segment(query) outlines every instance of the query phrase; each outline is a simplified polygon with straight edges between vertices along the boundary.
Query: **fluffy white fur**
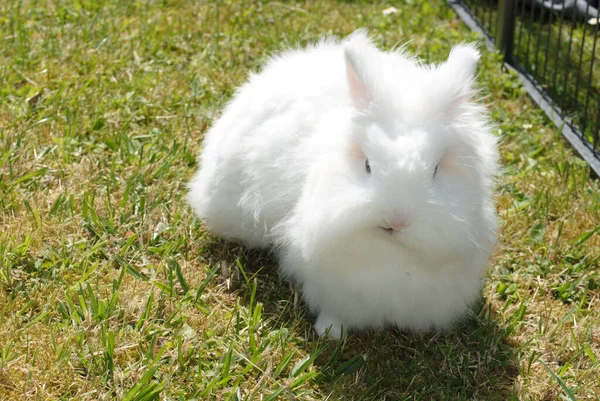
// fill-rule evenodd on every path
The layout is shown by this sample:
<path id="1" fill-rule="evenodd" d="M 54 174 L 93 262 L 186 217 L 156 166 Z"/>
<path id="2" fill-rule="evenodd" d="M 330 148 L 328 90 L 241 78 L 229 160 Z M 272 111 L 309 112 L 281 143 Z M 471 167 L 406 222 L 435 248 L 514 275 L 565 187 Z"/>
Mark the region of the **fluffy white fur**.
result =
<path id="1" fill-rule="evenodd" d="M 205 138 L 198 172 L 190 183 L 189 202 L 211 232 L 227 239 L 241 241 L 250 247 L 271 247 L 279 254 L 281 272 L 298 283 L 311 310 L 318 315 L 314 330 L 338 338 L 342 331 L 392 325 L 417 330 L 444 328 L 467 311 L 480 292 L 483 278 L 495 241 L 496 220 L 491 193 L 493 177 L 497 169 L 496 141 L 489 129 L 484 109 L 472 102 L 474 74 L 479 55 L 472 45 L 462 44 L 454 47 L 447 61 L 437 66 L 422 64 L 400 52 L 381 52 L 361 30 L 341 41 L 327 39 L 307 49 L 290 50 L 270 60 L 265 69 L 242 86 Z"/>

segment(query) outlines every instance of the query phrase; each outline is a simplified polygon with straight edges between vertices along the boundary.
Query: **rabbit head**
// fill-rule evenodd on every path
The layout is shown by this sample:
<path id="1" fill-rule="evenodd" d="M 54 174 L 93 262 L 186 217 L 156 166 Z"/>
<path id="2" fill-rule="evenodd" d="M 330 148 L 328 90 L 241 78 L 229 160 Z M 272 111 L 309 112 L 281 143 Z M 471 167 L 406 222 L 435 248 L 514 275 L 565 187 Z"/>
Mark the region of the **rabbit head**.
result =
<path id="1" fill-rule="evenodd" d="M 494 241 L 495 221 L 490 192 L 492 180 L 497 168 L 495 138 L 491 135 L 484 109 L 470 101 L 476 92 L 472 85 L 479 54 L 471 45 L 459 45 L 452 50 L 447 61 L 437 66 L 424 65 L 398 52 L 387 53 L 379 51 L 362 32 L 358 32 L 345 41 L 343 56 L 345 61 L 348 92 L 348 118 L 338 125 L 344 131 L 334 147 L 311 167 L 301 199 L 291 219 L 285 222 L 286 238 L 301 245 L 306 260 L 333 249 L 340 249 L 390 253 L 390 257 L 408 255 L 431 260 L 451 260 L 473 250 L 490 251 Z"/>

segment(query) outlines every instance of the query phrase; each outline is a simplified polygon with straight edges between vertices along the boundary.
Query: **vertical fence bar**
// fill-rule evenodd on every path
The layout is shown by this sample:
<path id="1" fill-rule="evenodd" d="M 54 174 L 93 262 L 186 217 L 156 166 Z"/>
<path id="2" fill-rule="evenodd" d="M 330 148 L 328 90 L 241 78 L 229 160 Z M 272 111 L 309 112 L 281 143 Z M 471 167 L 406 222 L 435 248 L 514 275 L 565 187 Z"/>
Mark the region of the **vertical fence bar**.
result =
<path id="1" fill-rule="evenodd" d="M 514 60 L 513 58 L 515 25 L 515 12 L 514 8 L 516 0 L 499 0 L 498 7 L 496 31 L 496 45 L 498 49 L 504 53 L 505 60 L 510 64 L 512 64 Z"/>
<path id="2" fill-rule="evenodd" d="M 488 0 L 487 2 L 486 0 L 486 5 L 488 12 L 488 25 L 487 29 L 490 33 L 492 37 L 495 37 L 494 26 L 496 22 L 493 18 L 494 17 L 493 8 L 494 6 L 493 1 Z"/>
<path id="3" fill-rule="evenodd" d="M 541 69 L 538 60 L 539 51 L 541 46 L 542 39 L 543 23 L 545 16 L 546 7 L 542 7 L 537 23 L 538 27 L 537 32 L 537 37 L 535 45 L 534 61 L 535 75 L 537 75 L 537 79 L 540 80 L 544 78 L 540 72 Z"/>
<path id="4" fill-rule="evenodd" d="M 554 64 L 554 72 L 552 82 L 553 87 L 554 87 L 556 92 L 556 96 L 559 97 L 560 95 L 559 91 L 559 87 L 557 84 L 557 77 L 559 69 L 559 65 L 560 55 L 562 40 L 562 31 L 564 20 L 564 16 L 565 12 L 564 10 L 565 4 L 565 0 L 562 0 L 562 5 L 560 13 L 560 20 L 558 34 L 557 47 Z M 565 91 L 563 86 L 563 93 Z"/>
<path id="5" fill-rule="evenodd" d="M 575 90 L 573 98 L 573 108 L 578 111 L 577 116 L 577 121 L 581 126 L 582 135 L 585 131 L 585 121 L 581 121 L 581 116 L 579 113 L 579 99 L 580 79 L 582 71 L 585 49 L 585 45 L 587 30 L 587 25 L 584 21 L 583 26 L 583 32 L 581 42 L 581 46 L 579 54 L 579 59 L 577 69 L 577 73 L 575 83 Z M 586 12 L 587 15 L 589 8 L 589 3 L 587 3 Z M 568 104 L 567 102 L 564 104 Z"/>
<path id="6" fill-rule="evenodd" d="M 565 71 L 563 83 L 563 87 L 565 91 L 564 93 L 565 105 L 568 105 L 568 87 L 569 77 L 572 75 L 570 71 L 570 63 L 571 51 L 573 47 L 573 35 L 576 25 L 576 20 L 575 13 L 570 13 L 572 14 L 571 21 L 571 25 L 568 43 L 568 47 L 567 52 L 565 58 L 564 71 Z"/>
<path id="7" fill-rule="evenodd" d="M 549 56 L 550 52 L 550 45 L 552 41 L 552 26 L 554 13 L 552 9 L 549 13 L 549 20 L 547 26 L 546 46 L 545 51 L 545 55 L 542 75 L 547 83 L 548 82 L 546 72 L 547 74 L 547 69 Z M 549 84 L 548 86 L 553 92 L 555 88 L 551 88 Z"/>
<path id="8" fill-rule="evenodd" d="M 532 64 L 530 61 L 530 44 L 532 40 L 533 32 L 532 34 L 531 29 L 527 29 L 527 45 L 525 57 L 525 66 L 530 73 L 532 69 Z M 534 24 L 535 18 L 535 13 L 533 8 L 529 8 L 529 17 L 530 15 L 529 23 L 529 27 L 533 26 Z"/>
<path id="9" fill-rule="evenodd" d="M 588 87 L 587 93 L 585 101 L 583 120 L 583 128 L 582 130 L 584 134 L 587 129 L 587 122 L 589 106 L 590 97 L 593 90 L 593 71 L 595 59 L 596 46 L 598 37 L 598 25 L 592 26 L 594 37 L 590 60 L 589 76 L 587 85 Z M 593 146 L 594 150 L 598 150 L 596 146 L 597 144 L 598 138 L 595 136 Z M 590 124 L 590 132 L 593 133 L 593 116 L 592 118 L 592 124 Z M 599 117 L 597 113 L 595 116 L 597 121 Z M 596 114 L 598 111 L 596 109 Z"/>
<path id="10" fill-rule="evenodd" d="M 518 54 L 513 50 L 513 57 L 518 57 L 518 55 L 522 53 L 521 50 L 521 40 L 523 36 L 523 31 L 525 16 L 525 0 L 521 0 L 521 4 L 519 16 L 520 20 L 519 22 L 518 39 L 517 45 L 516 47 Z"/>

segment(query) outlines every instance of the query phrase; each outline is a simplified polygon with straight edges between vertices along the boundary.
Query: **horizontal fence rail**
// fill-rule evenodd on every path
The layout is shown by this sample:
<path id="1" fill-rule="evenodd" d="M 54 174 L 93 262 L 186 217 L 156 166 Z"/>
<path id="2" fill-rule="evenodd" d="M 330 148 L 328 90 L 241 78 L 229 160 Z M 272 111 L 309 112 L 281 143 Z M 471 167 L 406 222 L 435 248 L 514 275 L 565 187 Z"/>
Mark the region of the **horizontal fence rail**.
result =
<path id="1" fill-rule="evenodd" d="M 598 0 L 452 0 L 450 4 L 466 23 L 486 36 L 488 41 L 504 53 L 506 64 L 518 72 L 530 94 L 562 131 L 565 136 L 599 176 L 600 174 L 600 63 L 597 59 L 600 45 L 599 37 Z"/>

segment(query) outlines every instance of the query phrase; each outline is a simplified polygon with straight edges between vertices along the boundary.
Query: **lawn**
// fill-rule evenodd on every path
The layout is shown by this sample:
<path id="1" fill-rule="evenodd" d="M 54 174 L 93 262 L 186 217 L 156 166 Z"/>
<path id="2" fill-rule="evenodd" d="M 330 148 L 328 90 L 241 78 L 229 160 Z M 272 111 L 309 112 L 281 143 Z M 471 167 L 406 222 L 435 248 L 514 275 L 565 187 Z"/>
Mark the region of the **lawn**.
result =
<path id="1" fill-rule="evenodd" d="M 278 278 L 276 264 L 269 254 L 252 252 L 207 235 L 185 202 L 186 184 L 194 171 L 203 134 L 220 113 L 236 86 L 278 49 L 311 42 L 326 34 L 346 35 L 358 27 L 368 27 L 386 50 L 402 43 L 426 61 L 444 61 L 452 45 L 464 40 L 483 43 L 481 38 L 470 32 L 443 1 L 378 3 L 362 1 L 260 2 L 159 0 L 5 0 L 0 2 L 0 398 L 4 400 L 192 400 L 316 400 L 600 400 L 600 187 L 551 122 L 535 107 L 515 76 L 502 68 L 500 56 L 485 49 L 478 73 L 479 84 L 501 139 L 503 171 L 496 184 L 501 228 L 499 244 L 481 301 L 470 316 L 447 333 L 420 335 L 392 330 L 353 334 L 341 342 L 320 340 L 310 331 L 313 319 L 288 283 Z M 400 12 L 384 17 L 382 10 L 393 4 Z"/>

